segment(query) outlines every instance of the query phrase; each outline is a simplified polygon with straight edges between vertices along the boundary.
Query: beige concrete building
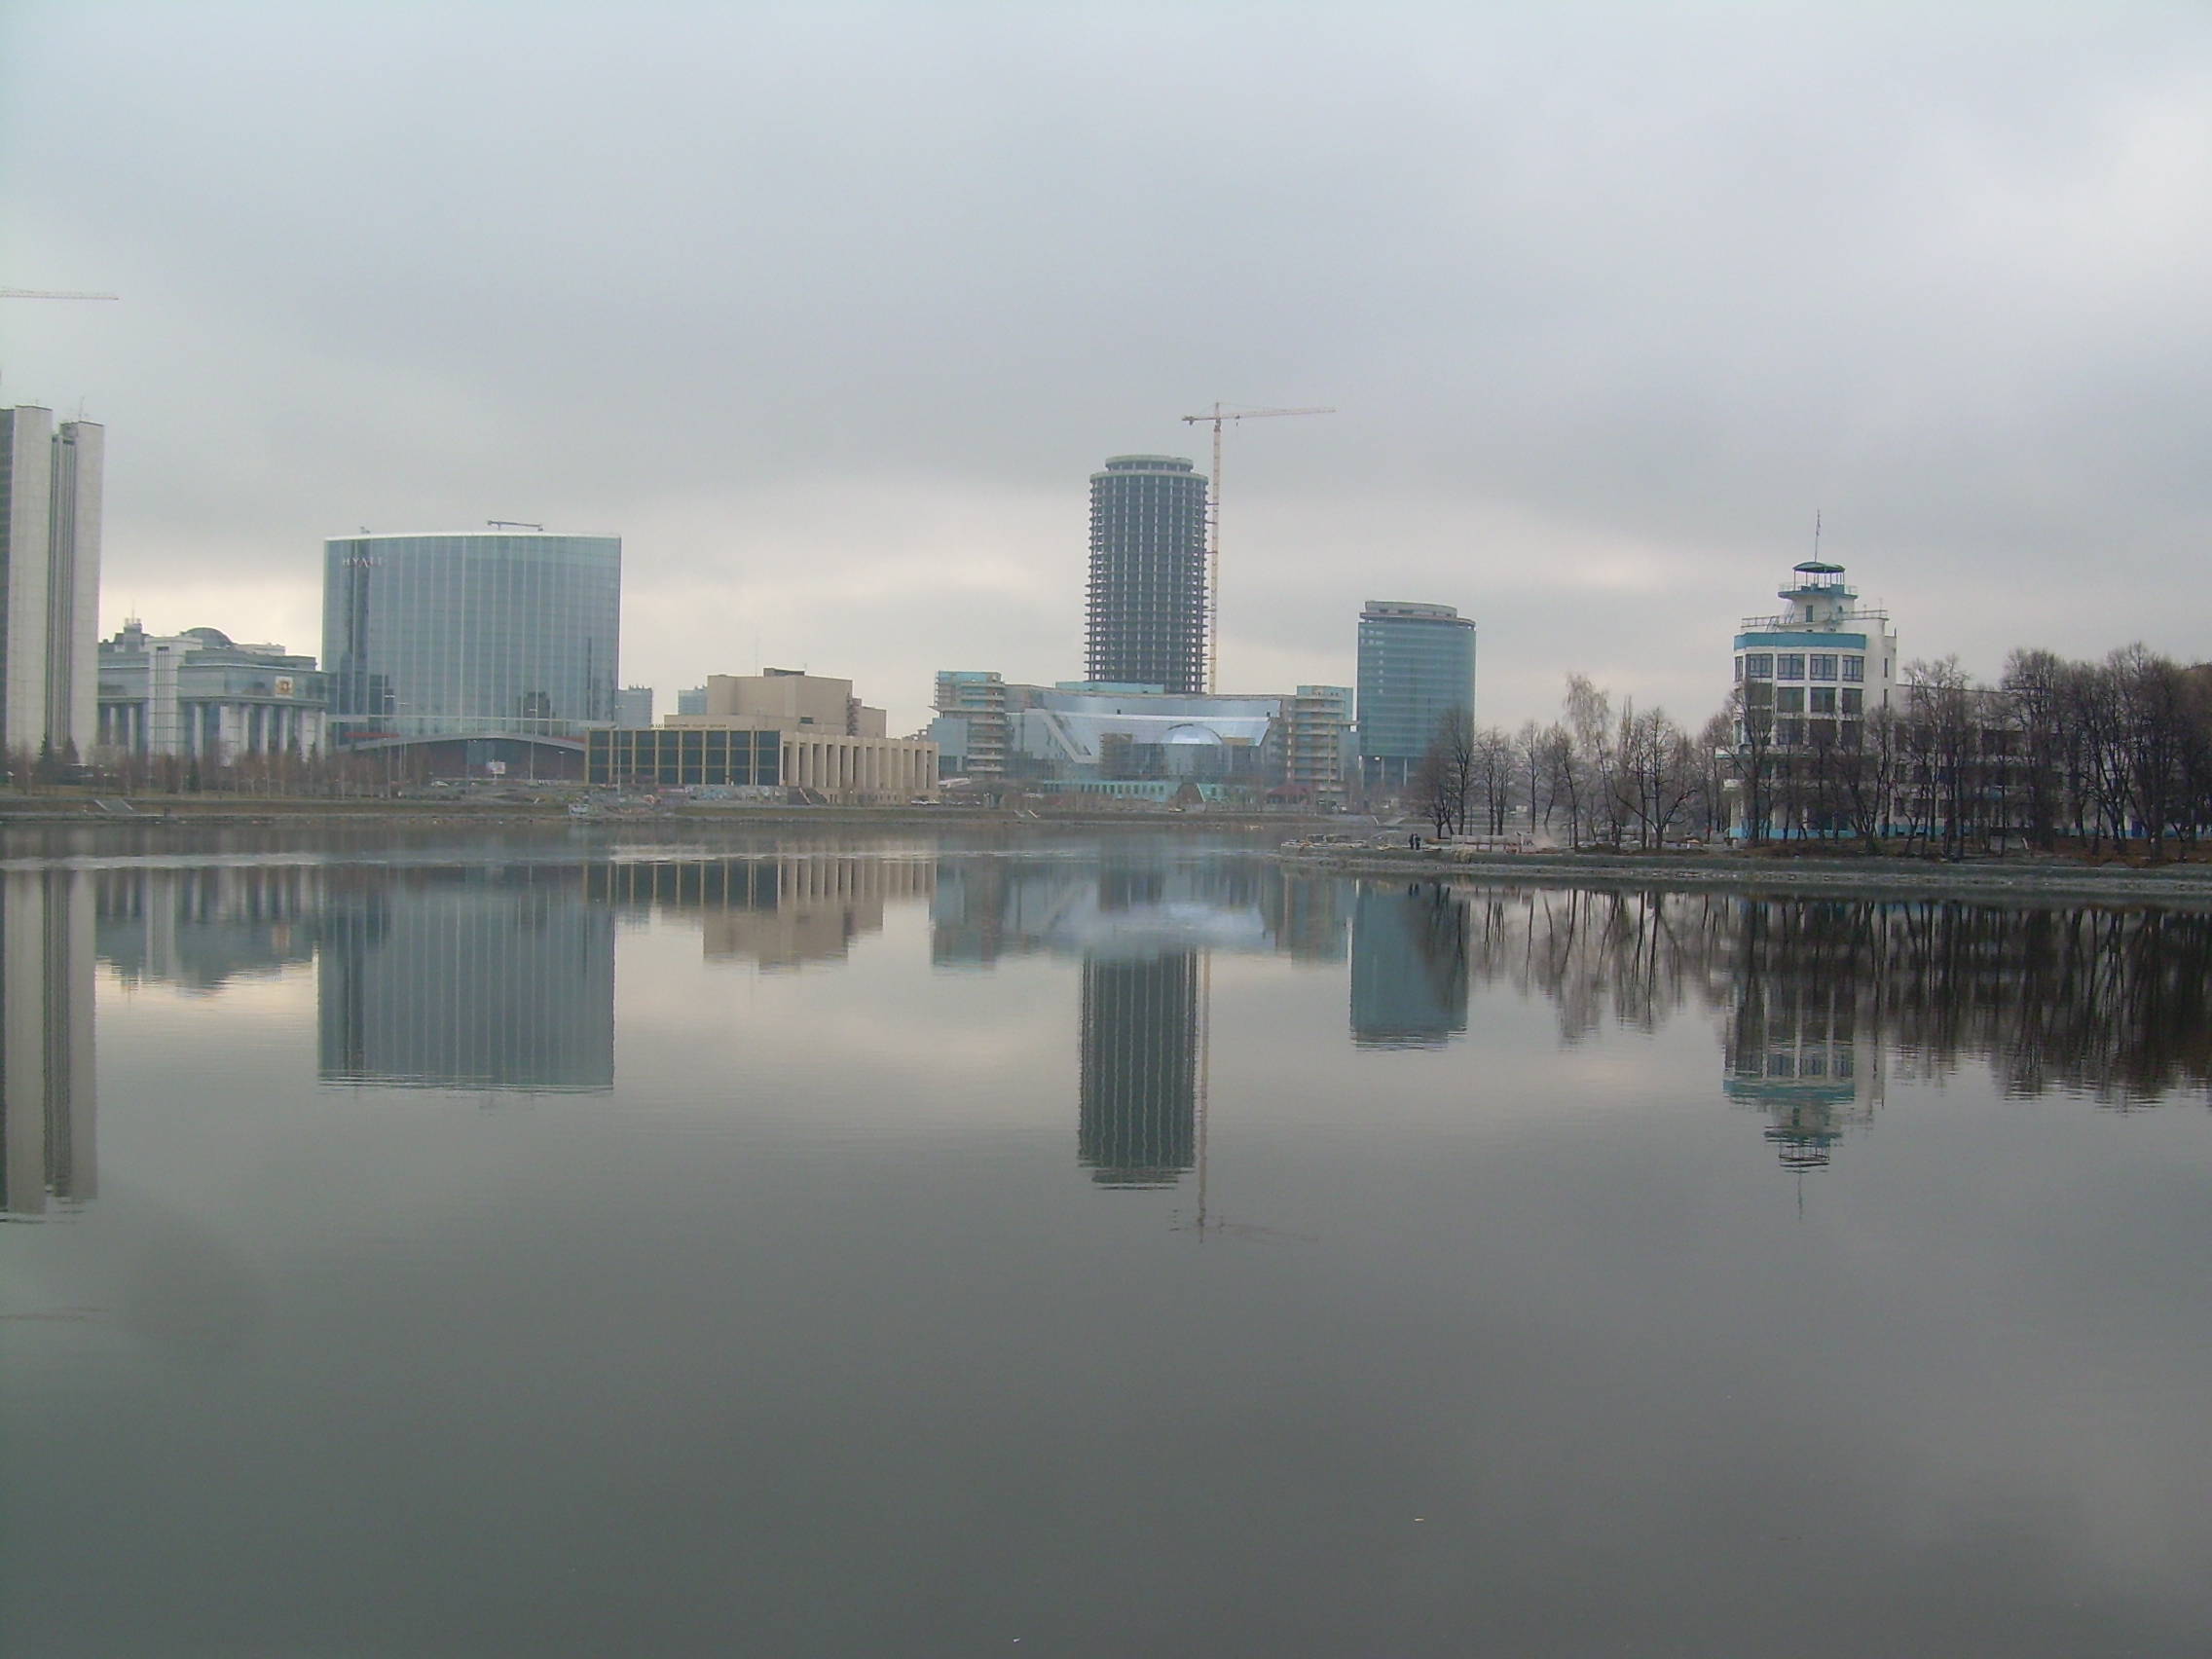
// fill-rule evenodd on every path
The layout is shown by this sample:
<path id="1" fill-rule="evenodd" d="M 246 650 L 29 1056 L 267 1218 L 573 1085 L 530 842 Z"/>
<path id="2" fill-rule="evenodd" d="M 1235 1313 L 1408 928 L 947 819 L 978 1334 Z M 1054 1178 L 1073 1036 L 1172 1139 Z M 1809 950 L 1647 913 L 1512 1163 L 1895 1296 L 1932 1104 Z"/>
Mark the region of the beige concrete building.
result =
<path id="1" fill-rule="evenodd" d="M 711 676 L 706 682 L 706 714 L 667 716 L 660 732 L 779 732 L 780 761 L 775 782 L 830 804 L 894 804 L 938 794 L 939 744 L 924 738 L 889 738 L 886 711 L 860 703 L 849 680 L 772 669 L 759 676 Z M 745 779 L 682 775 L 681 781 L 711 785 L 729 782 L 761 783 L 764 768 L 756 763 Z M 624 775 L 644 770 L 641 762 L 633 759 Z"/>
<path id="2" fill-rule="evenodd" d="M 904 861 L 871 856 L 781 861 L 776 867 L 774 903 L 701 909 L 704 954 L 710 960 L 750 959 L 770 970 L 796 969 L 811 961 L 842 961 L 856 940 L 882 932 L 886 905 L 925 903 L 935 892 L 935 860 Z"/>
<path id="3" fill-rule="evenodd" d="M 850 680 L 772 668 L 757 676 L 710 676 L 707 681 L 704 719 L 757 718 L 774 723 L 774 729 L 812 729 L 850 736 L 881 738 L 887 735 L 886 711 L 866 706 L 854 695 Z"/>
<path id="4" fill-rule="evenodd" d="M 816 793 L 832 802 L 886 803 L 937 796 L 939 745 L 928 740 L 868 737 L 817 736 L 803 731 L 783 734 L 783 776 L 786 786 Z"/>

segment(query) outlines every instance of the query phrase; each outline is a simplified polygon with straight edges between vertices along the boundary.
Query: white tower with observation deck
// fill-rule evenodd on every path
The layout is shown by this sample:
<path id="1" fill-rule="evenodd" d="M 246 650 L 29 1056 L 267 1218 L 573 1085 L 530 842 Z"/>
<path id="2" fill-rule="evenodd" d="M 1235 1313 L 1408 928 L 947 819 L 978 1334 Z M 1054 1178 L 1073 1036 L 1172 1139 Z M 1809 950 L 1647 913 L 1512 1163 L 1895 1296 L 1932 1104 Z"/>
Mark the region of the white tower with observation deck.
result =
<path id="1" fill-rule="evenodd" d="M 1787 751 L 1830 742 L 1856 747 L 1863 718 L 1896 702 L 1898 643 L 1886 610 L 1861 608 L 1841 566 L 1810 560 L 1793 568 L 1794 581 L 1777 593 L 1789 607 L 1781 614 L 1744 618 L 1734 643 L 1734 682 L 1743 688 L 1745 709 L 1769 708 L 1774 718 L 1773 746 Z"/>
<path id="2" fill-rule="evenodd" d="M 1777 615 L 1745 617 L 1734 640 L 1733 682 L 1738 691 L 1737 743 L 1764 768 L 1769 758 L 1785 773 L 1796 759 L 1861 748 L 1866 719 L 1897 705 L 1898 644 L 1886 609 L 1861 607 L 1841 566 L 1814 560 L 1795 565 L 1790 582 L 1777 593 L 1788 608 Z M 1742 819 L 1751 804 L 1739 791 L 1737 833 L 1744 833 Z"/>

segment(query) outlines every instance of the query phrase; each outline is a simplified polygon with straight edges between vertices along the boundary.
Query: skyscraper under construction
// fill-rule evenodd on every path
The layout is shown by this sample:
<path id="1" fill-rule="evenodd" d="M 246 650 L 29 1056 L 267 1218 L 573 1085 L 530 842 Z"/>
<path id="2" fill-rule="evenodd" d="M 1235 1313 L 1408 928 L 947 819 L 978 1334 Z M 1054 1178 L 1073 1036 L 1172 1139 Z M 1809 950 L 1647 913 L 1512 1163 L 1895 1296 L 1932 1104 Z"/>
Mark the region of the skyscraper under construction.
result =
<path id="1" fill-rule="evenodd" d="M 1206 688 L 1207 578 L 1205 557 L 1206 479 L 1188 459 L 1155 456 L 1114 456 L 1091 479 L 1090 556 L 1088 606 L 1087 675 L 1091 682 L 1161 686 L 1170 693 L 1202 694 Z"/>

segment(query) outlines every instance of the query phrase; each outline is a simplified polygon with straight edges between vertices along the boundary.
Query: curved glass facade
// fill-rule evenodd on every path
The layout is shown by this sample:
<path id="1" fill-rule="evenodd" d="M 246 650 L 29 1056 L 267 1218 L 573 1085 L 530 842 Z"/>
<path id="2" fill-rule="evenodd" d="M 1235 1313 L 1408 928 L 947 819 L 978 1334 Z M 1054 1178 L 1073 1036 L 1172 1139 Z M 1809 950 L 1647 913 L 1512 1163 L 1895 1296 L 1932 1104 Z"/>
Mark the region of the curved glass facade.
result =
<path id="1" fill-rule="evenodd" d="M 1359 619 L 1357 669 L 1357 722 L 1363 770 L 1370 785 L 1399 788 L 1415 776 L 1446 715 L 1455 711 L 1471 719 L 1475 702 L 1476 623 L 1445 605 L 1370 601 Z"/>
<path id="2" fill-rule="evenodd" d="M 616 719 L 621 544 L 619 537 L 499 532 L 360 536 L 326 542 L 323 660 L 331 681 L 333 722 L 340 743 L 386 739 L 498 736 L 581 738 L 585 725 Z"/>

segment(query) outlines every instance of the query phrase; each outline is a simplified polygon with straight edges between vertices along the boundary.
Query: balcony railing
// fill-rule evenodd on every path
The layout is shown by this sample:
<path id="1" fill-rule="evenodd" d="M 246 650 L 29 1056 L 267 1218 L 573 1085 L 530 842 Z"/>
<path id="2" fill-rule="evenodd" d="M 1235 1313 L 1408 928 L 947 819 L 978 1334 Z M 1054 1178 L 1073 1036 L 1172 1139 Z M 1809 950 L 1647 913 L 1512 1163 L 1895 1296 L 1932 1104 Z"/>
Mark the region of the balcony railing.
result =
<path id="1" fill-rule="evenodd" d="M 1743 633 L 1775 631 L 1802 633 L 1818 633 L 1843 631 L 1846 625 L 1856 622 L 1877 622 L 1886 626 L 1890 620 L 1889 612 L 1884 608 L 1865 608 L 1840 612 L 1818 623 L 1795 619 L 1788 614 L 1744 617 L 1738 630 Z"/>

